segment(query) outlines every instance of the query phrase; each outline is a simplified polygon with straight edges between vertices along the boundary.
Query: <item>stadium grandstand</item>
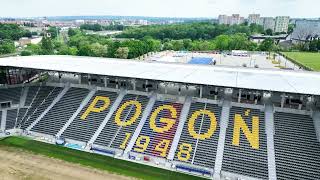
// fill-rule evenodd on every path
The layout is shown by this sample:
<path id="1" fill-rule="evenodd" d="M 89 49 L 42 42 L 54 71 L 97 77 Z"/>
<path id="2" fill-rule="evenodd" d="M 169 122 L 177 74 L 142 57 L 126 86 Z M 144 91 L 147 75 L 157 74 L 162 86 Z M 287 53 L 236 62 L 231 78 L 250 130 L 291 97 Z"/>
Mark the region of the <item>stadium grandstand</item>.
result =
<path id="1" fill-rule="evenodd" d="M 187 64 L 173 64 L 154 62 L 145 62 L 85 57 L 57 56 L 30 56 L 0 58 L 0 104 L 1 136 L 26 136 L 41 141 L 92 153 L 96 153 L 116 158 L 189 174 L 210 179 L 295 179 L 318 180 L 320 175 L 320 73 L 248 68 L 234 68 Z"/>

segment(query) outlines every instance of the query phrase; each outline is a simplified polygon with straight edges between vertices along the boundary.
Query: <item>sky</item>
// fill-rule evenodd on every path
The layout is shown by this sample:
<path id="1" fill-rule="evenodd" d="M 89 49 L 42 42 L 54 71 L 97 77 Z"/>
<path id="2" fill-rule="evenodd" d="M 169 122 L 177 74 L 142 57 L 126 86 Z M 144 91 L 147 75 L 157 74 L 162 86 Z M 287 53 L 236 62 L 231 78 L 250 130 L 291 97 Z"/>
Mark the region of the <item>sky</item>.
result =
<path id="1" fill-rule="evenodd" d="M 0 17 L 31 17 L 54 16 L 72 16 L 95 15 L 137 16 L 168 17 L 203 17 L 216 18 L 220 14 L 240 14 L 245 17 L 253 13 L 258 13 L 265 17 L 273 17 L 283 15 L 289 16 L 295 18 L 320 18 L 320 13 L 319 9 L 320 5 L 320 0 L 0 0 Z"/>

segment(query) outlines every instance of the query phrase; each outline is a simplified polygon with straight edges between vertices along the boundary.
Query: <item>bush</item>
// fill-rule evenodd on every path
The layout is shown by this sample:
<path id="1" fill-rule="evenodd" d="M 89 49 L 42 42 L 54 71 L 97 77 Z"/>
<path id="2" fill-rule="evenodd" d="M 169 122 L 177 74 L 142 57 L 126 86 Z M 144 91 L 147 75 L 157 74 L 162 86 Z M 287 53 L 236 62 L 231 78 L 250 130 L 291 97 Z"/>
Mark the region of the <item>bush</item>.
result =
<path id="1" fill-rule="evenodd" d="M 29 51 L 22 51 L 20 55 L 23 56 L 31 56 L 33 54 Z"/>

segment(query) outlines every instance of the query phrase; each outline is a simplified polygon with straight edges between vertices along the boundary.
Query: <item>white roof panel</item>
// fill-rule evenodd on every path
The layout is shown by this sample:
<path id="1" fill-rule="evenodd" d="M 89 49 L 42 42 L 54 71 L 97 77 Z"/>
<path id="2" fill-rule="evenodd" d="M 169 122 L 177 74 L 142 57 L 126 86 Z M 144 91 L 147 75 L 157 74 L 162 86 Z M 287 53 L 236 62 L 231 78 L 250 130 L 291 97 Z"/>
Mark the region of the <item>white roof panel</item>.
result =
<path id="1" fill-rule="evenodd" d="M 5 66 L 27 68 L 78 73 L 84 73 L 102 75 L 135 78 L 186 83 L 241 88 L 295 93 L 320 95 L 320 73 L 311 72 L 257 69 L 237 67 L 225 67 L 202 65 L 178 64 L 170 63 L 148 62 L 101 58 L 65 56 L 29 56 L 27 57 L 16 57 L 0 58 L 0 66 Z"/>

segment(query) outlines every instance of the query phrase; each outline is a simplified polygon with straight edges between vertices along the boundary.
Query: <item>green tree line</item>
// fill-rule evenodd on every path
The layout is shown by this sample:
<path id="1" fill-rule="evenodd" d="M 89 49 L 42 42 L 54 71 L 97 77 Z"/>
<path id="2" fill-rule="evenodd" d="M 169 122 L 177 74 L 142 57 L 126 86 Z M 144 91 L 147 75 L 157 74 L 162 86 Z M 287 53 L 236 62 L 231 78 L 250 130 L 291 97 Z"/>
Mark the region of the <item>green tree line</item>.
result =
<path id="1" fill-rule="evenodd" d="M 113 30 L 122 31 L 127 28 L 125 27 L 127 26 L 121 25 L 117 25 L 119 24 L 113 25 L 104 26 L 96 23 L 97 24 L 84 24 L 80 26 L 80 29 L 83 30 L 101 31 L 106 30 Z"/>
<path id="2" fill-rule="evenodd" d="M 212 39 L 207 40 L 199 39 L 201 40 L 184 39 L 176 40 L 168 39 L 161 40 L 155 39 L 151 36 L 146 36 L 141 39 L 110 39 L 112 38 L 96 35 L 87 35 L 79 29 L 69 29 L 68 33 L 69 37 L 67 44 L 56 39 L 50 38 L 43 38 L 43 39 L 40 45 L 29 45 L 21 55 L 47 54 L 70 55 L 118 58 L 131 59 L 139 57 L 147 53 L 165 50 L 186 51 L 207 51 L 218 50 L 222 51 L 241 50 L 248 50 L 253 51 L 257 50 L 270 51 L 276 48 L 272 39 L 268 39 L 259 45 L 249 40 L 247 34 L 243 33 L 237 33 L 229 35 L 220 35 Z"/>
<path id="3" fill-rule="evenodd" d="M 255 33 L 264 33 L 263 27 L 258 25 L 253 24 L 249 26 L 244 24 L 240 25 L 231 25 L 233 26 L 226 25 L 222 25 L 214 24 L 207 22 L 203 22 L 199 23 L 189 23 L 166 25 L 158 25 L 144 26 L 126 29 L 123 33 L 116 37 L 123 38 L 130 38 L 141 39 L 145 37 L 145 36 L 149 36 L 155 39 L 163 40 L 168 39 L 178 40 L 182 39 L 201 40 L 199 39 L 207 40 L 212 39 L 220 35 L 230 35 L 238 33 L 243 33 L 248 36 Z"/>

